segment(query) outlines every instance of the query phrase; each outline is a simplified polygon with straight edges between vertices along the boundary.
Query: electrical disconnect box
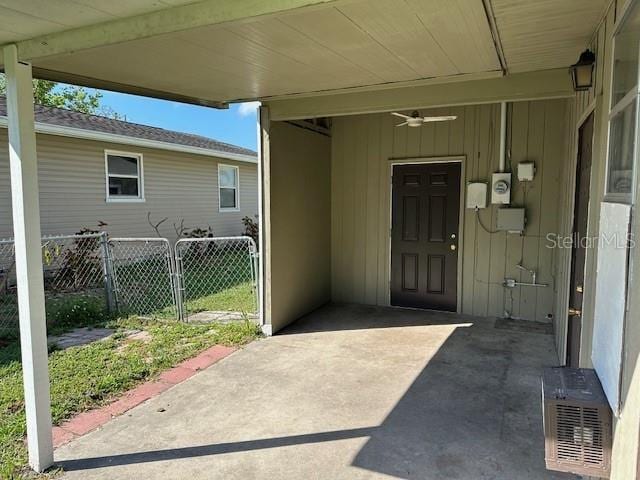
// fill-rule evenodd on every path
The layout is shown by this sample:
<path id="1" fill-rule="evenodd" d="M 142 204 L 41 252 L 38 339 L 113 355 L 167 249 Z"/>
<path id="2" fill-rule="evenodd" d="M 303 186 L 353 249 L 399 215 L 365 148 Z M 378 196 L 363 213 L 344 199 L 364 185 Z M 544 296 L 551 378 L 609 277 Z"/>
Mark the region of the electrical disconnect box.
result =
<path id="1" fill-rule="evenodd" d="M 467 185 L 466 202 L 466 207 L 470 209 L 482 209 L 486 208 L 487 204 L 487 184 L 483 182 L 472 182 Z"/>
<path id="2" fill-rule="evenodd" d="M 525 208 L 501 208 L 497 210 L 497 221 L 496 226 L 498 230 L 513 233 L 522 234 L 525 227 Z"/>
<path id="3" fill-rule="evenodd" d="M 491 201 L 492 204 L 510 204 L 511 182 L 511 173 L 494 173 L 492 176 Z"/>
<path id="4" fill-rule="evenodd" d="M 532 162 L 520 162 L 517 167 L 518 181 L 533 181 L 535 174 L 535 164 Z"/>

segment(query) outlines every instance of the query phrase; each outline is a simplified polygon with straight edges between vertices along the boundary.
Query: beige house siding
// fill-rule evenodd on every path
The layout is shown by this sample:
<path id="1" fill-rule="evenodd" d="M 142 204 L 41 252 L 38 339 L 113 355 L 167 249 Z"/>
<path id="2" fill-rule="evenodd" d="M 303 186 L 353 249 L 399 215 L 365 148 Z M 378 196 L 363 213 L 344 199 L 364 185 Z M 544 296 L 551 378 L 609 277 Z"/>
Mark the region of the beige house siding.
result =
<path id="1" fill-rule="evenodd" d="M 266 216 L 269 227 L 267 245 L 270 252 L 271 267 L 266 287 L 268 319 L 274 332 L 325 303 L 331 300 L 330 274 L 331 258 L 331 195 L 330 191 L 331 185 L 331 141 L 329 137 L 282 122 L 272 122 L 270 130 L 271 145 L 268 168 L 269 172 L 266 195 L 270 195 Z"/>
<path id="2" fill-rule="evenodd" d="M 241 220 L 244 216 L 257 216 L 257 165 L 206 156 L 57 136 L 37 134 L 42 231 L 44 235 L 73 233 L 84 227 L 95 228 L 99 220 L 108 223 L 106 229 L 111 236 L 157 236 L 147 221 L 147 213 L 151 211 L 151 219 L 156 222 L 168 216 L 160 228 L 162 235 L 174 240 L 176 236 L 173 224 L 179 225 L 182 219 L 186 227 L 212 227 L 214 234 L 219 236 L 240 234 L 244 229 Z M 106 203 L 105 165 L 104 149 L 143 154 L 144 202 Z M 240 212 L 218 212 L 218 163 L 238 166 L 240 174 Z M 7 130 L 0 128 L 0 238 L 12 236 Z"/>
<path id="3" fill-rule="evenodd" d="M 368 304 L 389 305 L 390 159 L 456 156 L 465 155 L 465 181 L 490 181 L 491 173 L 498 170 L 500 104 L 472 106 L 434 109 L 422 112 L 431 115 L 454 114 L 459 118 L 452 122 L 428 124 L 420 128 L 396 128 L 397 119 L 387 113 L 334 118 L 332 150 L 332 295 L 334 300 Z M 459 252 L 463 255 L 461 313 L 485 316 L 502 316 L 507 309 L 514 317 L 544 321 L 554 312 L 556 282 L 554 276 L 554 249 L 547 248 L 546 234 L 558 232 L 559 213 L 558 206 L 564 187 L 559 173 L 566 159 L 566 99 L 513 103 L 511 138 L 511 167 L 515 173 L 520 161 L 534 161 L 537 169 L 535 181 L 519 185 L 515 174 L 512 205 L 526 207 L 528 221 L 524 237 L 502 233 L 488 234 L 478 224 L 473 211 L 464 210 L 463 241 Z M 538 270 L 538 282 L 550 284 L 548 288 L 521 287 L 506 289 L 501 285 L 505 276 L 528 282 L 531 279 L 515 266 L 521 261 L 525 267 Z M 495 226 L 497 206 L 479 212 L 484 222 Z"/>

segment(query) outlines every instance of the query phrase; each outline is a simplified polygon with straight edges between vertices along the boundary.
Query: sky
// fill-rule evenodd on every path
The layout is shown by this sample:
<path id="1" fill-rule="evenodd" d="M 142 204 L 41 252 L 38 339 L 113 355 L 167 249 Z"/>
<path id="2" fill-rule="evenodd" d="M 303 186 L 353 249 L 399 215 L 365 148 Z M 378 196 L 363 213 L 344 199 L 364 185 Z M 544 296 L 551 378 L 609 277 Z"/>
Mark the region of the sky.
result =
<path id="1" fill-rule="evenodd" d="M 138 123 L 183 132 L 201 135 L 221 141 L 256 150 L 257 139 L 256 114 L 257 102 L 230 105 L 228 110 L 197 106 L 106 91 L 100 91 L 103 95 L 102 104 L 111 108 L 116 112 L 125 116 L 128 122 Z"/>

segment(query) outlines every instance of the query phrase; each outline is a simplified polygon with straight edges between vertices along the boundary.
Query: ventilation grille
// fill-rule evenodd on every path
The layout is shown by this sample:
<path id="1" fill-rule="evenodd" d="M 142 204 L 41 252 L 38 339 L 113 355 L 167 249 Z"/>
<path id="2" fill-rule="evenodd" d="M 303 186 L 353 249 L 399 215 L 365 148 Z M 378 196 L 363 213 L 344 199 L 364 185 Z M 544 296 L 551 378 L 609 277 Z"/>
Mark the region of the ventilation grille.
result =
<path id="1" fill-rule="evenodd" d="M 571 369 L 552 369 L 552 374 L 545 373 L 543 380 L 545 443 L 545 456 L 548 469 L 604 478 L 608 478 L 610 467 L 611 437 L 611 413 L 597 378 L 592 371 Z"/>
<path id="2" fill-rule="evenodd" d="M 602 466 L 604 461 L 602 422 L 597 408 L 584 408 L 568 405 L 557 405 L 557 458 L 561 461 L 574 462 L 580 465 L 591 465 Z"/>

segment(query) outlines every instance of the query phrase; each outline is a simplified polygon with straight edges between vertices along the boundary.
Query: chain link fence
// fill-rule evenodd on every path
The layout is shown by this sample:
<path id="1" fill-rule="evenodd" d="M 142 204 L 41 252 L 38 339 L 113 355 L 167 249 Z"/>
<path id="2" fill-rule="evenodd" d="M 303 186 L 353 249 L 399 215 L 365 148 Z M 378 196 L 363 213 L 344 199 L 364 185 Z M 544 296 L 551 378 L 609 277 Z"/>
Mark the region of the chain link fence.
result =
<path id="1" fill-rule="evenodd" d="M 115 238 L 108 241 L 109 247 L 108 256 L 109 272 L 113 281 L 116 306 L 119 312 L 162 319 L 174 319 L 179 318 L 178 303 L 174 281 L 174 267 L 170 244 L 167 239 L 155 238 Z"/>
<path id="2" fill-rule="evenodd" d="M 61 306 L 66 302 L 89 297 L 92 302 L 100 301 L 104 310 L 158 319 L 196 321 L 222 321 L 257 318 L 259 311 L 257 284 L 257 251 L 255 243 L 251 237 L 224 237 L 181 239 L 176 244 L 174 253 L 168 240 L 161 238 L 118 238 L 108 239 L 106 233 L 46 237 L 42 239 L 43 271 L 48 325 L 53 326 Z M 13 240 L 0 240 L 0 337 L 18 336 L 18 311 L 14 245 Z"/>
<path id="3" fill-rule="evenodd" d="M 42 237 L 42 255 L 47 321 L 50 326 L 55 322 L 58 313 L 65 300 L 83 298 L 95 303 L 100 302 L 105 310 L 110 307 L 110 287 L 106 273 L 106 233 L 90 233 L 74 235 Z M 18 314 L 14 240 L 0 240 L 0 336 L 18 336 Z"/>
<path id="4" fill-rule="evenodd" d="M 175 248 L 176 268 L 179 303 L 182 311 L 182 318 L 187 321 L 222 321 L 253 318 L 257 318 L 258 311 L 257 276 L 257 248 L 251 237 L 218 237 L 212 238 L 182 239 L 177 242 Z"/>
<path id="5" fill-rule="evenodd" d="M 2 240 L 0 243 L 0 335 L 5 336 L 17 333 L 18 314 L 17 301 L 17 295 L 15 287 L 15 264 L 14 245 L 12 240 Z"/>

